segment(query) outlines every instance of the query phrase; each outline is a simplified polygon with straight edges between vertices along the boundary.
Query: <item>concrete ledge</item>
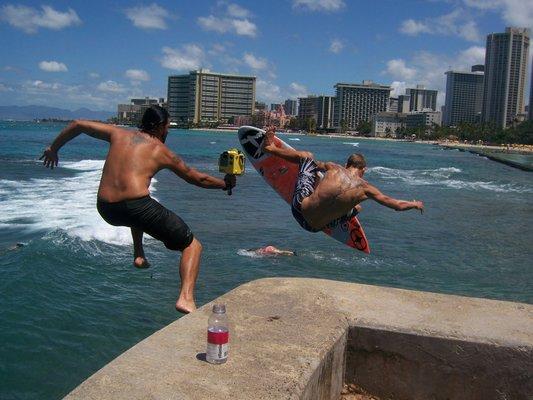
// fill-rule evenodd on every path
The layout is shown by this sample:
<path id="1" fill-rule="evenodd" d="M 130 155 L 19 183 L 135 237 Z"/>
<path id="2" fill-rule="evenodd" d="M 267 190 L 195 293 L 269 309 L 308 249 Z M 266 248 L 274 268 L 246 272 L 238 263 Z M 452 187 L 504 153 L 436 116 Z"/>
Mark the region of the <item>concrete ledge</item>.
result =
<path id="1" fill-rule="evenodd" d="M 226 303 L 231 324 L 229 361 L 216 367 L 201 360 L 205 349 L 207 321 L 212 303 L 178 320 L 139 343 L 93 375 L 69 394 L 65 399 L 338 399 L 343 383 L 354 383 L 381 397 L 399 399 L 525 399 L 533 392 L 533 305 L 445 295 L 323 280 L 274 278 L 254 281 L 239 287 L 216 300 Z"/>

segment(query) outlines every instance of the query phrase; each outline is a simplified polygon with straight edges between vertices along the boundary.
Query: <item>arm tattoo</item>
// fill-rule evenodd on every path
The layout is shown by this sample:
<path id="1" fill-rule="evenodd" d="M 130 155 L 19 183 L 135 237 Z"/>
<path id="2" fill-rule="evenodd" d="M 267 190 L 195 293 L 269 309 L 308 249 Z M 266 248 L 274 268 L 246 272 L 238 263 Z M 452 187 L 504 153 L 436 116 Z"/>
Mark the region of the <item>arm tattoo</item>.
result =
<path id="1" fill-rule="evenodd" d="M 174 154 L 172 157 L 172 160 L 174 164 L 182 164 L 184 167 L 184 172 L 187 173 L 192 169 L 187 165 L 185 164 L 181 158 Z"/>

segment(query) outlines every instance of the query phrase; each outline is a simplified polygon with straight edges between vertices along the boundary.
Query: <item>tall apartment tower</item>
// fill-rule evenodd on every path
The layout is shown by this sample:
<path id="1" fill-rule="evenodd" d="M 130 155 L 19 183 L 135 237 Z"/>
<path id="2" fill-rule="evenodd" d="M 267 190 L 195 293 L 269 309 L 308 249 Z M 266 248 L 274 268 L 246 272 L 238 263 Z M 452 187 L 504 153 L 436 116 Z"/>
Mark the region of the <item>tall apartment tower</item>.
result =
<path id="1" fill-rule="evenodd" d="M 168 77 L 168 110 L 172 122 L 183 123 L 196 123 L 226 120 L 235 116 L 252 116 L 254 109 L 256 92 L 255 88 L 256 78 L 252 76 L 245 76 L 214 73 L 207 70 L 197 70 L 185 75 L 176 75 Z"/>
<path id="2" fill-rule="evenodd" d="M 507 27 L 504 33 L 492 33 L 487 36 L 485 62 L 485 79 L 482 112 L 482 121 L 495 124 L 500 127 L 504 128 L 513 123 L 517 115 L 524 113 L 524 100 L 528 58 L 529 42 L 529 30 L 525 28 L 517 28 Z"/>
<path id="3" fill-rule="evenodd" d="M 530 95 L 528 109 L 528 119 L 531 121 L 533 121 L 533 66 L 532 68 L 531 78 Z"/>
<path id="4" fill-rule="evenodd" d="M 329 129 L 333 127 L 333 120 L 334 110 L 335 96 L 319 96 L 317 106 L 318 107 L 317 114 L 317 128 L 323 130 Z"/>
<path id="5" fill-rule="evenodd" d="M 344 121 L 349 129 L 355 129 L 361 121 L 370 121 L 372 117 L 380 112 L 386 111 L 389 104 L 390 93 L 392 87 L 373 83 L 372 81 L 364 81 L 360 84 L 338 83 L 334 86 L 336 90 L 333 121 L 334 127 L 339 128 Z"/>
<path id="6" fill-rule="evenodd" d="M 417 88 L 406 88 L 406 96 L 409 96 L 409 112 L 421 111 L 428 110 L 436 111 L 437 95 L 439 91 L 435 90 L 425 89 L 423 85 L 417 85 Z"/>
<path id="7" fill-rule="evenodd" d="M 299 119 L 304 120 L 311 118 L 315 120 L 317 129 L 322 130 L 333 128 L 333 121 L 335 97 L 333 96 L 326 96 L 322 95 L 318 96 L 314 95 L 308 95 L 307 97 L 299 98 L 299 104 L 298 115 Z"/>
<path id="8" fill-rule="evenodd" d="M 447 126 L 456 126 L 461 123 L 474 123 L 479 122 L 480 115 L 482 107 L 484 76 L 477 66 L 472 66 L 472 72 L 448 71 L 444 74 L 447 75 L 445 104 L 443 116 L 443 124 Z"/>
<path id="9" fill-rule="evenodd" d="M 285 112 L 287 115 L 296 116 L 297 114 L 297 100 L 290 99 L 286 99 L 284 103 L 284 108 Z"/>

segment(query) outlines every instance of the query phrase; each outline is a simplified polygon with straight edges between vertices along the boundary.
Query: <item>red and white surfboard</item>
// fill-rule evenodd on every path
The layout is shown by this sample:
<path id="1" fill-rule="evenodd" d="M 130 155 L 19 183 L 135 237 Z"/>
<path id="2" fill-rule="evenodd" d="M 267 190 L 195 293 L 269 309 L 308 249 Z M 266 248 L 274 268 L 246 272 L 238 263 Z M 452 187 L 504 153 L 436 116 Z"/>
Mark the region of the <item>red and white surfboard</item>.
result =
<path id="1" fill-rule="evenodd" d="M 265 131 L 252 126 L 243 126 L 238 131 L 238 138 L 245 154 L 254 167 L 272 188 L 289 204 L 291 204 L 296 181 L 298 173 L 298 165 L 262 151 L 262 144 L 264 140 Z M 323 232 L 348 246 L 366 253 L 370 253 L 369 245 L 362 227 L 355 215 L 348 221 L 323 229 Z M 279 147 L 293 148 L 277 137 L 275 137 L 275 145 Z"/>

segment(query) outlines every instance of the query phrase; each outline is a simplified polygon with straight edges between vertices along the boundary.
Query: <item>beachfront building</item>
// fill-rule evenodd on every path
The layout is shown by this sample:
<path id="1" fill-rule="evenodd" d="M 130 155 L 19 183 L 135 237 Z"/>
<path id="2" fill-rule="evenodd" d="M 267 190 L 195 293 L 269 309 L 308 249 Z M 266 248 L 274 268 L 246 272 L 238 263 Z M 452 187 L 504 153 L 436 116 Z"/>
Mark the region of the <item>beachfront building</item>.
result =
<path id="1" fill-rule="evenodd" d="M 305 124 L 305 121 L 313 120 L 316 125 L 316 129 L 321 131 L 331 129 L 333 128 L 333 121 L 335 97 L 323 95 L 318 96 L 314 95 L 310 95 L 306 97 L 299 98 L 298 117 L 301 122 Z"/>
<path id="2" fill-rule="evenodd" d="M 397 113 L 398 111 L 398 98 L 390 97 L 389 101 L 388 112 Z"/>
<path id="3" fill-rule="evenodd" d="M 530 93 L 528 108 L 528 119 L 531 121 L 533 121 L 533 67 L 532 65 L 532 70 L 531 77 L 530 82 L 531 80 Z"/>
<path id="4" fill-rule="evenodd" d="M 230 118 L 238 116 L 250 116 L 254 113 L 256 90 L 256 77 L 252 76 L 232 75 L 211 72 L 202 68 L 201 70 L 192 71 L 188 74 L 169 76 L 168 81 L 168 108 L 172 122 L 185 125 L 218 122 L 227 122 Z"/>
<path id="5" fill-rule="evenodd" d="M 446 91 L 445 104 L 443 118 L 443 125 L 448 126 L 456 126 L 461 123 L 474 123 L 479 122 L 482 107 L 484 78 L 483 72 L 473 66 L 472 72 L 452 71 L 445 72 L 446 78 Z"/>
<path id="6" fill-rule="evenodd" d="M 395 137 L 398 131 L 405 126 L 405 122 L 406 114 L 402 113 L 392 112 L 381 112 L 373 116 L 372 121 L 372 125 L 371 136 L 378 137 Z"/>
<path id="7" fill-rule="evenodd" d="M 410 110 L 410 96 L 406 95 L 399 95 L 398 97 L 397 110 L 398 113 L 408 113 Z"/>
<path id="8" fill-rule="evenodd" d="M 405 127 L 408 129 L 412 129 L 422 127 L 430 127 L 436 125 L 440 126 L 442 123 L 442 115 L 441 111 L 418 111 L 416 112 L 412 112 L 405 115 Z"/>
<path id="9" fill-rule="evenodd" d="M 524 113 L 524 103 L 529 45 L 529 30 L 525 28 L 517 28 L 507 27 L 504 33 L 492 33 L 487 36 L 485 60 L 485 79 L 482 110 L 482 122 L 495 124 L 499 127 L 504 128 L 512 124 L 516 120 L 517 116 Z"/>
<path id="10" fill-rule="evenodd" d="M 277 111 L 281 105 L 280 103 L 271 103 L 270 106 L 270 111 Z"/>
<path id="11" fill-rule="evenodd" d="M 168 106 L 163 98 L 154 99 L 147 97 L 143 98 L 137 98 L 131 99 L 129 104 L 118 104 L 117 109 L 117 121 L 119 124 L 132 125 L 138 125 L 141 121 L 143 115 L 147 108 L 153 105 L 158 105 L 165 108 Z"/>
<path id="12" fill-rule="evenodd" d="M 417 85 L 416 88 L 406 88 L 406 94 L 409 98 L 409 108 L 408 112 L 415 112 L 419 111 L 428 110 L 437 111 L 437 97 L 438 91 L 436 90 L 425 89 L 424 85 Z"/>
<path id="13" fill-rule="evenodd" d="M 336 90 L 333 124 L 336 129 L 340 129 L 344 126 L 348 129 L 355 129 L 362 121 L 370 121 L 373 116 L 388 109 L 391 87 L 374 83 L 365 79 L 362 83 L 338 83 L 334 86 Z"/>
<path id="14" fill-rule="evenodd" d="M 295 116 L 298 114 L 297 105 L 298 104 L 297 100 L 290 99 L 286 99 L 284 103 L 284 109 L 286 114 L 290 116 Z"/>

